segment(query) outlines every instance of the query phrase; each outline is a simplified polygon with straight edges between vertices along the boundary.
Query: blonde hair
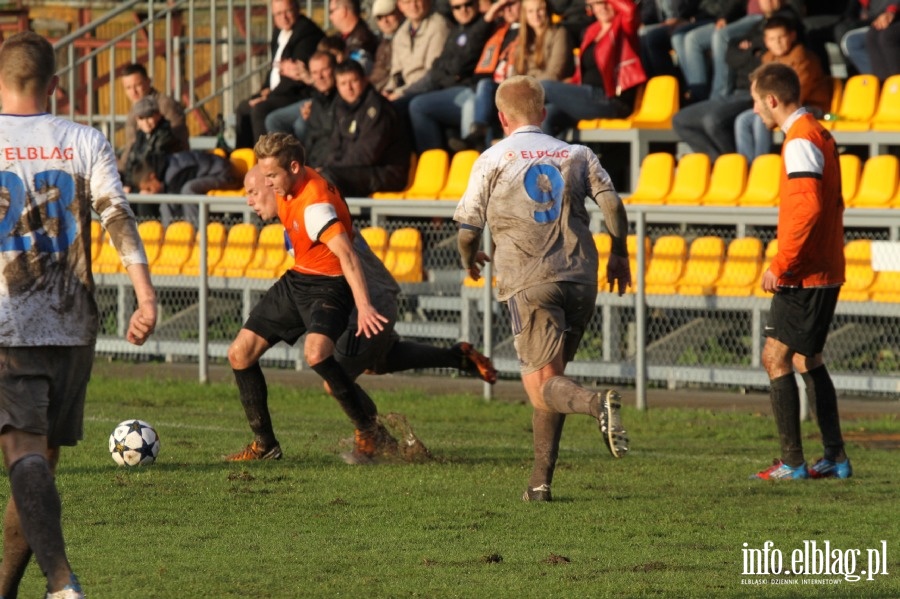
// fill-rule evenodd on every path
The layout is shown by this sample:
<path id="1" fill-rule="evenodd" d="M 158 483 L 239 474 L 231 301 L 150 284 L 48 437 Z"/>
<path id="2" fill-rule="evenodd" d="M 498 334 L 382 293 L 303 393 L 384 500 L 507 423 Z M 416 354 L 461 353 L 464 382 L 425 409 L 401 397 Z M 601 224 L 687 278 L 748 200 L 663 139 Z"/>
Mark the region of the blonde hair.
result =
<path id="1" fill-rule="evenodd" d="M 301 167 L 305 166 L 305 149 L 301 142 L 294 135 L 278 132 L 273 132 L 260 137 L 253 148 L 258 160 L 266 158 L 275 158 L 282 169 L 289 170 L 291 162 L 297 161 Z"/>
<path id="2" fill-rule="evenodd" d="M 519 122 L 537 124 L 542 121 L 544 102 L 544 89 L 535 77 L 516 75 L 503 81 L 497 89 L 495 101 L 498 109 L 510 119 Z"/>
<path id="3" fill-rule="evenodd" d="M 550 20 L 551 10 L 548 0 L 523 0 L 520 16 L 520 26 L 516 41 L 515 60 L 514 65 L 516 72 L 523 75 L 528 72 L 528 56 L 533 56 L 534 65 L 539 69 L 544 69 L 546 62 L 544 51 L 544 37 L 548 35 L 551 28 Z M 534 1 L 543 5 L 548 19 L 548 26 L 538 32 L 528 25 L 524 5 L 528 1 Z"/>
<path id="4" fill-rule="evenodd" d="M 34 95 L 46 95 L 52 79 L 56 70 L 55 54 L 52 46 L 45 38 L 31 31 L 18 33 L 5 40 L 0 47 L 0 75 L 5 85 L 16 91 Z"/>

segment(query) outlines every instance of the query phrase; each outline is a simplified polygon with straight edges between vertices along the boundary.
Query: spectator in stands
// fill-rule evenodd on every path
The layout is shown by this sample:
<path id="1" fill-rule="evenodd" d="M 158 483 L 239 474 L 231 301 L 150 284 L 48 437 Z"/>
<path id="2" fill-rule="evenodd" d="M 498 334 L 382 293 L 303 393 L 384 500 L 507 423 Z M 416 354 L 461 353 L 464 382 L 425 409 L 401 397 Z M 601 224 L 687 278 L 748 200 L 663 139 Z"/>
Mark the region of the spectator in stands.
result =
<path id="1" fill-rule="evenodd" d="M 900 74 L 900 21 L 897 17 L 897 13 L 900 8 L 900 3 L 895 3 L 888 6 L 885 11 L 873 21 L 866 35 L 866 48 L 870 61 L 873 73 L 883 82 L 890 76 Z"/>
<path id="2" fill-rule="evenodd" d="M 671 45 L 675 52 L 684 81 L 684 87 L 682 95 L 682 104 L 704 100 L 709 97 L 710 87 L 709 68 L 707 62 L 707 53 L 711 51 L 712 35 L 715 30 L 715 25 L 722 16 L 725 1 L 734 4 L 729 0 L 701 0 L 694 9 L 686 12 L 683 17 L 686 22 L 679 25 L 673 30 L 670 37 Z"/>
<path id="3" fill-rule="evenodd" d="M 308 65 L 309 77 L 309 83 L 312 89 L 303 99 L 273 111 L 266 116 L 265 125 L 267 132 L 278 132 L 291 133 L 305 143 L 307 136 L 308 117 L 313 103 L 323 104 L 323 94 L 328 97 L 326 104 L 330 104 L 334 97 L 334 81 L 333 70 L 335 65 L 343 60 L 337 58 L 344 55 L 339 52 L 329 51 L 325 42 L 331 38 L 326 37 L 320 42 L 318 51 L 310 57 Z"/>
<path id="4" fill-rule="evenodd" d="M 348 57 L 361 63 L 364 67 L 367 73 L 371 72 L 378 43 L 378 39 L 369 27 L 360 17 L 360 7 L 359 0 L 329 0 L 329 19 L 345 43 Z"/>
<path id="5" fill-rule="evenodd" d="M 877 26 L 878 30 L 886 29 L 894 20 L 898 7 L 898 0 L 852 0 L 849 5 L 843 21 L 836 28 L 837 32 L 843 32 L 839 39 L 842 52 L 856 72 L 863 74 L 874 74 L 874 67 L 871 56 L 867 48 L 867 39 L 870 29 Z M 873 49 L 877 50 L 878 45 L 877 41 L 873 39 Z"/>
<path id="6" fill-rule="evenodd" d="M 125 143 L 118 161 L 119 170 L 123 172 L 128 161 L 130 152 L 137 136 L 137 117 L 135 106 L 143 98 L 150 97 L 156 100 L 160 112 L 167 121 L 177 142 L 176 151 L 189 150 L 189 134 L 185 121 L 185 110 L 181 103 L 169 96 L 161 93 L 152 87 L 151 81 L 144 66 L 140 64 L 135 63 L 125 66 L 121 80 L 127 97 L 132 102 L 132 106 L 126 118 L 125 129 Z"/>
<path id="7" fill-rule="evenodd" d="M 639 31 L 642 62 L 648 77 L 663 75 L 680 76 L 679 70 L 672 59 L 672 49 L 671 35 L 677 27 L 688 24 L 692 3 L 682 0 L 645 0 L 641 5 L 641 27 Z"/>
<path id="8" fill-rule="evenodd" d="M 216 189 L 240 189 L 241 182 L 229 160 L 212 153 L 197 151 L 184 151 L 166 156 L 161 159 L 144 160 L 135 171 L 133 178 L 142 194 L 163 194 L 204 195 L 209 191 Z M 174 220 L 187 220 L 198 226 L 199 205 L 193 204 L 185 204 L 163 203 L 160 207 L 161 221 L 166 227 Z"/>
<path id="9" fill-rule="evenodd" d="M 168 121 L 161 113 L 156 99 L 151 96 L 146 96 L 137 102 L 134 107 L 138 129 L 135 141 L 128 155 L 128 161 L 122 174 L 123 189 L 128 193 L 138 189 L 138 185 L 133 181 L 132 176 L 142 162 L 149 160 L 154 161 L 164 160 L 165 156 L 179 151 L 179 142 L 175 137 Z M 136 216 L 147 218 L 159 218 L 159 206 L 154 204 L 135 204 L 134 209 Z"/>
<path id="10" fill-rule="evenodd" d="M 440 54 L 451 29 L 446 18 L 432 11 L 431 0 L 398 0 L 398 6 L 406 20 L 398 29 L 392 40 L 391 71 L 390 78 L 381 92 L 389 99 L 398 103 L 401 112 L 405 114 L 409 99 L 402 100 L 408 87 L 423 77 Z"/>
<path id="11" fill-rule="evenodd" d="M 732 41 L 729 48 L 728 60 L 735 77 L 735 91 L 727 97 L 717 97 L 682 108 L 673 118 L 673 127 L 681 139 L 689 145 L 692 151 L 706 153 L 713 161 L 723 154 L 735 152 L 734 121 L 737 116 L 753 106 L 749 88 L 749 74 L 761 63 L 764 54 L 766 62 L 789 63 L 794 57 L 773 55 L 762 32 L 770 26 L 774 29 L 783 28 L 796 33 L 798 21 L 778 15 L 756 26 L 747 39 Z"/>
<path id="12" fill-rule="evenodd" d="M 633 111 L 639 86 L 647 80 L 639 55 L 638 29 L 640 25 L 638 7 L 630 0 L 589 0 L 588 4 L 596 20 L 586 31 L 580 47 L 580 62 L 570 83 L 546 80 L 541 82 L 544 89 L 547 114 L 542 126 L 544 132 L 555 135 L 583 119 L 627 117 Z"/>
<path id="13" fill-rule="evenodd" d="M 272 12 L 275 30 L 271 44 L 272 67 L 264 79 L 265 83 L 258 93 L 240 103 L 236 109 L 236 147 L 252 147 L 256 139 L 265 133 L 265 118 L 271 111 L 297 102 L 311 91 L 304 81 L 309 77 L 307 63 L 325 33 L 307 17 L 300 14 L 298 0 L 272 0 Z"/>
<path id="14" fill-rule="evenodd" d="M 833 85 L 831 78 L 824 70 L 817 57 L 813 52 L 798 41 L 798 33 L 792 28 L 795 22 L 778 16 L 769 19 L 765 25 L 764 34 L 765 45 L 768 50 L 762 57 L 762 64 L 778 59 L 778 61 L 789 66 L 797 73 L 800 83 L 800 103 L 817 118 L 822 118 L 830 107 Z M 736 150 L 747 158 L 749 163 L 756 157 L 770 152 L 772 148 L 772 135 L 761 117 L 750 108 L 739 115 L 734 122 Z"/>
<path id="15" fill-rule="evenodd" d="M 347 61 L 335 67 L 335 77 L 338 97 L 335 101 L 335 121 L 329 147 L 329 154 L 319 170 L 324 177 L 337 186 L 346 197 L 366 197 L 375 191 L 398 191 L 404 189 L 408 181 L 410 162 L 410 146 L 409 135 L 402 120 L 388 100 L 382 96 L 368 83 L 362 66 L 355 61 Z"/>
<path id="16" fill-rule="evenodd" d="M 403 20 L 403 16 L 398 9 L 395 0 L 377 0 L 373 5 L 372 12 L 381 34 L 375 54 L 374 62 L 370 77 L 370 82 L 379 94 L 384 89 L 389 80 L 391 72 L 392 41 Z"/>
<path id="17" fill-rule="evenodd" d="M 475 88 L 475 94 L 462 109 L 464 114 L 471 111 L 474 115 L 473 122 L 468 132 L 463 126 L 461 133 L 468 136 L 464 139 L 452 137 L 448 140 L 449 148 L 455 152 L 467 149 L 483 150 L 489 141 L 500 134 L 494 98 L 496 90 L 500 83 L 513 73 L 514 59 L 520 26 L 521 10 L 521 0 L 507 0 L 502 3 L 501 21 L 485 44 L 475 69 L 474 77 L 477 81 Z"/>
<path id="18" fill-rule="evenodd" d="M 499 0 L 492 5 L 486 17 L 480 14 L 476 0 L 453 0 L 450 4 L 455 24 L 451 29 L 441 53 L 432 64 L 427 74 L 406 88 L 403 99 L 411 98 L 408 105 L 409 116 L 415 140 L 415 149 L 420 154 L 429 149 L 445 147 L 444 132 L 447 128 L 467 131 L 472 125 L 472 112 L 464 113 L 462 108 L 468 100 L 474 97 L 474 70 L 491 30 L 490 22 L 499 11 L 504 0 Z"/>
<path id="19" fill-rule="evenodd" d="M 315 92 L 312 98 L 301 110 L 301 117 L 305 124 L 302 138 L 298 136 L 304 144 L 307 154 L 307 164 L 314 168 L 323 163 L 329 155 L 332 134 L 335 126 L 335 106 L 337 95 L 335 80 L 335 68 L 337 64 L 332 54 L 317 52 L 310 61 L 310 69 L 314 79 Z"/>
<path id="20" fill-rule="evenodd" d="M 773 295 L 765 329 L 766 340 L 762 353 L 762 362 L 770 381 L 770 400 L 780 443 L 781 456 L 768 468 L 750 477 L 768 480 L 790 480 L 812 478 L 850 478 L 852 467 L 846 453 L 842 436 L 835 388 L 823 358 L 823 351 L 845 274 L 842 184 L 836 142 L 799 103 L 799 82 L 793 70 L 781 64 L 766 64 L 752 74 L 751 88 L 755 108 L 769 127 L 780 127 L 785 134 L 777 232 L 778 252 L 762 276 L 761 288 Z M 808 468 L 804 458 L 800 416 L 800 398 L 796 378 L 798 372 L 804 381 L 809 405 L 818 424 L 825 456 Z"/>
<path id="21" fill-rule="evenodd" d="M 844 32 L 838 32 L 838 27 L 844 27 L 848 20 L 846 13 L 849 4 L 848 0 L 816 0 L 806 2 L 803 14 L 802 28 L 805 33 L 805 43 L 809 49 L 815 53 L 826 71 L 831 71 L 832 66 L 826 44 L 831 43 L 838 44 Z"/>

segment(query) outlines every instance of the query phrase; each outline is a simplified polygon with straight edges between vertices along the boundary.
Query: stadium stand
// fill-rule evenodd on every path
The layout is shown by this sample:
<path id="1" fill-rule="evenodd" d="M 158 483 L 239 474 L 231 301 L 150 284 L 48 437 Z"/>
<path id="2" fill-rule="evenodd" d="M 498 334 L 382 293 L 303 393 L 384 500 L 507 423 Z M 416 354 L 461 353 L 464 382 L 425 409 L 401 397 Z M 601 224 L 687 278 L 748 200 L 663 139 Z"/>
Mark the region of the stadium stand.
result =
<path id="1" fill-rule="evenodd" d="M 102 274 L 120 273 L 124 272 L 121 261 L 115 248 L 108 236 L 104 233 L 97 258 L 92 264 L 92 272 Z"/>
<path id="2" fill-rule="evenodd" d="M 842 189 L 842 195 L 846 204 L 856 195 L 859 185 L 862 166 L 862 162 L 860 158 L 853 154 L 840 154 L 839 161 L 841 173 Z"/>
<path id="3" fill-rule="evenodd" d="M 845 268 L 845 282 L 841 289 L 839 297 L 840 301 L 867 301 L 870 296 L 870 290 L 875 278 L 875 273 L 872 268 L 871 257 L 871 242 L 867 238 L 849 241 L 845 246 L 844 250 L 846 267 Z"/>
<path id="4" fill-rule="evenodd" d="M 150 268 L 152 274 L 163 275 L 178 275 L 190 256 L 193 248 L 195 233 L 195 228 L 193 224 L 187 221 L 175 221 L 166 228 L 160 255 Z"/>
<path id="5" fill-rule="evenodd" d="M 683 272 L 677 284 L 677 293 L 684 295 L 713 295 L 715 291 L 715 283 L 719 279 L 725 257 L 725 241 L 719 236 L 703 236 L 697 238 L 691 243 L 690 248 Z"/>
<path id="6" fill-rule="evenodd" d="M 233 165 L 238 176 L 242 179 L 246 174 L 257 162 L 256 156 L 252 148 L 237 148 L 230 153 L 229 158 L 232 165 Z"/>
<path id="7" fill-rule="evenodd" d="M 422 236 L 417 229 L 409 227 L 396 229 L 390 236 L 388 247 L 385 258 L 385 265 L 397 281 L 401 283 L 416 283 L 424 281 L 423 252 Z"/>
<path id="8" fill-rule="evenodd" d="M 221 258 L 225 246 L 226 236 L 226 230 L 224 224 L 217 222 L 212 222 L 207 225 L 207 273 L 211 274 Z M 199 238 L 200 232 L 198 231 L 189 257 L 182 267 L 181 274 L 191 276 L 199 276 L 199 271 L 201 247 Z"/>
<path id="9" fill-rule="evenodd" d="M 239 223 L 232 226 L 228 231 L 223 251 L 215 266 L 210 272 L 213 276 L 234 277 L 239 277 L 243 276 L 249 263 L 252 262 L 253 256 L 256 250 L 257 240 L 259 232 L 255 224 L 247 223 Z"/>
<path id="10" fill-rule="evenodd" d="M 900 131 L 900 74 L 889 77 L 884 83 L 880 96 L 878 106 L 872 118 L 871 125 L 871 131 L 892 131 L 896 132 Z"/>
<path id="11" fill-rule="evenodd" d="M 91 256 L 92 264 L 96 261 L 102 247 L 103 229 L 99 220 L 91 220 Z"/>
<path id="12" fill-rule="evenodd" d="M 772 240 L 767 244 L 764 256 L 763 263 L 760 269 L 760 273 L 764 273 L 768 269 L 778 250 L 778 243 L 777 238 Z M 753 289 L 753 294 L 758 297 L 771 299 L 771 294 L 763 290 L 760 284 L 756 284 Z"/>
<path id="13" fill-rule="evenodd" d="M 664 152 L 648 154 L 642 161 L 637 186 L 633 194 L 624 198 L 625 204 L 662 204 L 671 189 L 675 167 L 674 155 Z"/>
<path id="14" fill-rule="evenodd" d="M 598 281 L 601 287 L 605 282 L 606 265 L 611 251 L 611 236 L 607 233 L 594 233 L 593 238 L 598 254 Z"/>
<path id="15" fill-rule="evenodd" d="M 433 149 L 423 152 L 418 158 L 414 178 L 412 184 L 407 190 L 398 192 L 375 192 L 371 196 L 376 199 L 435 199 L 443 188 L 447 180 L 449 165 L 449 156 L 446 150 L 440 149 Z"/>
<path id="16" fill-rule="evenodd" d="M 706 192 L 710 176 L 710 160 L 708 155 L 703 153 L 690 153 L 682 157 L 678 162 L 672 187 L 664 202 L 668 205 L 699 205 L 700 200 Z"/>
<path id="17" fill-rule="evenodd" d="M 255 251 L 252 260 L 248 265 L 244 275 L 251 278 L 273 279 L 280 276 L 285 270 L 282 266 L 287 254 L 285 246 L 284 233 L 284 227 L 279 223 L 264 225 L 259 234 Z"/>
<path id="18" fill-rule="evenodd" d="M 742 207 L 768 207 L 777 206 L 779 202 L 780 179 L 783 160 L 779 154 L 766 154 L 757 157 L 750 165 L 744 192 L 737 200 L 737 204 Z"/>
<path id="19" fill-rule="evenodd" d="M 670 129 L 672 118 L 679 108 L 679 87 L 676 77 L 669 75 L 659 75 L 651 78 L 645 85 L 636 103 L 635 110 L 629 117 L 622 119 L 593 119 L 580 121 L 577 126 L 579 130 L 602 129 Z"/>
<path id="20" fill-rule="evenodd" d="M 389 236 L 386 230 L 379 226 L 370 226 L 358 230 L 366 241 L 373 253 L 384 263 L 388 247 Z"/>
<path id="21" fill-rule="evenodd" d="M 857 191 L 849 200 L 845 196 L 845 203 L 848 207 L 857 208 L 889 208 L 897 188 L 900 164 L 897 157 L 890 155 L 883 155 L 870 157 L 863 166 L 862 174 Z"/>
<path id="22" fill-rule="evenodd" d="M 450 164 L 446 183 L 437 196 L 437 199 L 458 201 L 464 193 L 468 185 L 469 178 L 474 162 L 479 157 L 479 152 L 475 150 L 464 150 L 454 154 Z"/>
<path id="23" fill-rule="evenodd" d="M 665 235 L 658 238 L 654 244 L 646 270 L 645 283 L 645 293 L 650 294 L 673 294 L 677 292 L 677 285 L 681 278 L 687 257 L 687 242 L 681 235 Z"/>
<path id="24" fill-rule="evenodd" d="M 872 301 L 896 303 L 900 302 L 900 271 L 881 271 L 876 273 L 875 278 L 870 288 L 870 296 Z"/>
<path id="25" fill-rule="evenodd" d="M 870 129 L 870 122 L 879 99 L 880 85 L 878 78 L 870 74 L 852 76 L 845 82 L 837 115 L 837 120 L 821 121 L 822 125 L 827 129 L 832 129 L 838 131 L 864 131 Z"/>
<path id="26" fill-rule="evenodd" d="M 158 258 L 161 251 L 165 230 L 161 222 L 157 220 L 148 220 L 138 224 L 138 232 L 143 242 L 148 261 L 148 264 L 151 268 Z"/>
<path id="27" fill-rule="evenodd" d="M 715 294 L 719 296 L 732 296 L 749 297 L 753 292 L 753 287 L 760 282 L 763 246 L 761 241 L 754 237 L 743 237 L 735 239 L 729 243 L 722 270 L 721 275 L 715 284 Z"/>
<path id="28" fill-rule="evenodd" d="M 700 204 L 706 206 L 737 206 L 739 198 L 743 194 L 747 178 L 747 160 L 743 155 L 734 153 L 720 155 L 713 164 L 708 189 L 700 200 Z"/>

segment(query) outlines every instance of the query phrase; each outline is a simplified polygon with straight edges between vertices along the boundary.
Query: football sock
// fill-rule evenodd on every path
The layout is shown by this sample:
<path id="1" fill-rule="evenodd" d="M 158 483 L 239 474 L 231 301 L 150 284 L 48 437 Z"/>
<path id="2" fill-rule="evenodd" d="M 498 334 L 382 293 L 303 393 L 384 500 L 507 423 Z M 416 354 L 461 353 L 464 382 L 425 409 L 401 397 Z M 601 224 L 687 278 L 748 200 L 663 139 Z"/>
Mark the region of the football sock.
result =
<path id="1" fill-rule="evenodd" d="M 464 361 L 461 352 L 454 352 L 452 348 L 442 348 L 429 345 L 405 341 L 397 341 L 391 348 L 386 357 L 384 372 L 379 372 L 379 374 L 402 371 L 412 369 L 439 368 L 460 368 Z"/>
<path id="2" fill-rule="evenodd" d="M 543 484 L 551 485 L 558 455 L 559 445 L 565 419 L 565 414 L 534 409 L 532 418 L 534 459 L 533 468 L 528 485 L 531 490 Z"/>
<path id="3" fill-rule="evenodd" d="M 782 461 L 792 467 L 800 466 L 804 462 L 801 438 L 800 421 L 800 409 L 799 392 L 793 372 L 770 381 L 770 397 L 773 413 L 780 439 Z"/>
<path id="4" fill-rule="evenodd" d="M 583 387 L 567 377 L 561 376 L 555 376 L 546 381 L 542 388 L 542 393 L 545 404 L 553 411 L 563 414 L 575 413 L 580 414 L 588 414 L 596 418 L 600 413 L 600 402 L 597 393 Z"/>
<path id="5" fill-rule="evenodd" d="M 18 588 L 32 555 L 31 550 L 22 532 L 14 500 L 10 499 L 7 505 L 3 525 L 3 558 L 0 562 L 0 597 L 7 599 L 16 599 L 18 595 Z"/>
<path id="6" fill-rule="evenodd" d="M 240 400 L 245 412 L 248 423 L 255 436 L 258 443 L 267 449 L 277 444 L 269 411 L 267 405 L 267 386 L 265 377 L 258 362 L 251 367 L 242 370 L 232 369 L 239 392 Z"/>
<path id="7" fill-rule="evenodd" d="M 840 424 L 836 393 L 831 378 L 824 364 L 802 374 L 806 386 L 808 399 L 821 432 L 825 459 L 832 461 L 844 461 L 846 457 Z"/>
<path id="8" fill-rule="evenodd" d="M 71 572 L 66 556 L 61 523 L 61 504 L 50 465 L 45 456 L 37 454 L 27 454 L 11 465 L 9 471 L 10 487 L 15 502 L 21 528 L 28 545 L 34 553 L 36 560 L 47 579 L 49 588 L 55 590 L 54 584 L 67 580 Z"/>
<path id="9" fill-rule="evenodd" d="M 312 369 L 328 384 L 334 397 L 358 430 L 368 430 L 375 424 L 375 418 L 377 414 L 377 408 L 371 399 L 346 373 L 333 356 L 329 357 L 315 365 L 311 365 Z"/>

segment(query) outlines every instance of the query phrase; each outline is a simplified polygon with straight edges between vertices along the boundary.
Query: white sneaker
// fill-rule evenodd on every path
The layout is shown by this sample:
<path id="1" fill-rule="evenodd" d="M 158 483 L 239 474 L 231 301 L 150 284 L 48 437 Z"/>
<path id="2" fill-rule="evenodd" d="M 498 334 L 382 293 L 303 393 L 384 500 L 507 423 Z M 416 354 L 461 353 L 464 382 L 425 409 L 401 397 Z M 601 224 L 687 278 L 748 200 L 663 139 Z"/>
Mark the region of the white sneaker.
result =
<path id="1" fill-rule="evenodd" d="M 600 403 L 600 414 L 598 418 L 599 427 L 605 444 L 614 458 L 622 458 L 629 450 L 629 437 L 622 424 L 621 413 L 621 398 L 616 390 L 608 390 L 598 395 Z"/>

